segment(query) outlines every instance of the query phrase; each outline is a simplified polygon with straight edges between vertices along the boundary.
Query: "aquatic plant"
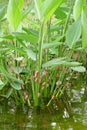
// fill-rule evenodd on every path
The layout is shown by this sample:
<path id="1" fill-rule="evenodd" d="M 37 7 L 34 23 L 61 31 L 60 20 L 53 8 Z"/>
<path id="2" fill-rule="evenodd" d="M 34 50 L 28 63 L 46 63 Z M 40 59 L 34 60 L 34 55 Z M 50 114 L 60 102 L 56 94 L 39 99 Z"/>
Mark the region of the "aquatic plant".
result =
<path id="1" fill-rule="evenodd" d="M 45 106 L 46 104 L 48 107 L 52 100 L 59 100 L 64 94 L 71 85 L 71 78 L 73 78 L 75 72 L 83 73 L 86 71 L 84 62 L 82 62 L 82 54 L 87 57 L 87 43 L 86 32 L 87 34 L 86 28 L 87 24 L 86 15 L 87 15 L 86 10 L 87 9 L 86 5 L 85 0 L 80 0 L 72 1 L 68 2 L 68 0 L 38 0 L 30 1 L 28 7 L 24 7 L 24 0 L 9 0 L 9 3 L 6 2 L 7 12 L 2 4 L 1 6 L 0 17 L 1 25 L 8 21 L 7 27 L 7 31 L 9 27 L 9 31 L 6 33 L 0 32 L 0 47 L 1 45 L 0 54 L 0 76 L 1 74 L 0 83 L 0 96 L 7 98 L 11 97 L 15 102 L 17 106 L 21 103 L 25 104 L 26 102 L 29 106 L 33 103 L 34 106 L 39 106 L 46 100 Z M 27 24 L 25 24 L 26 22 L 27 20 Z"/>

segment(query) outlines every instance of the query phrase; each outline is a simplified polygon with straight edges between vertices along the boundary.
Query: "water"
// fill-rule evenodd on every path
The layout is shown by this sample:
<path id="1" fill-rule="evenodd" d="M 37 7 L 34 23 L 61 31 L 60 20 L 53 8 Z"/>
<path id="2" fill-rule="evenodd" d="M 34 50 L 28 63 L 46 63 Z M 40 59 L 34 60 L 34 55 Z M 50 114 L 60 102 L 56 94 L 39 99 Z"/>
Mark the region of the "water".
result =
<path id="1" fill-rule="evenodd" d="M 0 105 L 0 130 L 87 130 L 87 91 L 85 86 L 83 84 L 80 88 L 76 86 L 70 90 L 69 90 L 68 94 L 71 96 L 70 103 L 70 110 L 67 110 L 66 105 L 62 110 L 57 108 L 55 104 L 53 105 L 56 107 L 51 106 L 50 108 L 42 109 L 38 109 L 38 112 L 37 110 L 33 108 L 21 107 L 19 108 L 11 106 L 11 104 L 9 105 L 6 104 L 7 102 L 2 105 Z"/>
<path id="2" fill-rule="evenodd" d="M 29 109 L 28 112 L 24 112 L 24 111 L 19 109 L 15 109 L 15 110 L 11 108 L 12 109 L 8 108 L 3 109 L 3 107 L 0 107 L 0 130 L 79 130 L 87 130 L 87 102 L 83 102 L 85 103 L 73 103 L 72 112 L 73 115 L 69 115 L 69 114 L 65 108 L 63 112 L 61 112 L 61 113 L 57 111 L 55 112 L 50 112 L 44 111 L 42 110 L 37 112 L 32 108 Z"/>

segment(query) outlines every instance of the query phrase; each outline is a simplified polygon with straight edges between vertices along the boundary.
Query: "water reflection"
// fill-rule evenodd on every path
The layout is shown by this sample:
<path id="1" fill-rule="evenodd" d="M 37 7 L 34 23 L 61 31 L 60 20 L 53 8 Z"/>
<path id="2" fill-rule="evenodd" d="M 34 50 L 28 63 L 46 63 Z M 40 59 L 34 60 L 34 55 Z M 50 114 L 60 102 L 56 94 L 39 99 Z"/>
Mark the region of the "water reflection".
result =
<path id="1" fill-rule="evenodd" d="M 47 109 L 38 109 L 38 112 L 36 109 L 32 108 L 28 109 L 27 107 L 20 107 L 16 108 L 14 105 L 14 107 L 5 103 L 3 103 L 5 104 L 0 106 L 0 130 L 87 130 L 87 96 L 87 92 L 86 88 L 81 87 L 81 89 L 74 89 L 76 88 L 71 89 L 71 92 L 70 92 L 72 96 L 71 101 L 71 114 L 65 106 L 63 110 L 59 110 L 56 105 L 53 105 L 55 109 L 54 111 L 53 108 Z M 22 108 L 24 109 L 21 109 Z"/>
<path id="2" fill-rule="evenodd" d="M 34 110 L 33 108 L 29 109 L 29 110 L 26 114 L 23 110 L 17 109 L 14 111 L 11 109 L 3 109 L 3 107 L 0 107 L 0 130 L 78 130 L 76 129 L 83 130 L 81 129 L 86 130 L 87 130 L 87 102 L 86 102 L 82 104 L 73 104 L 73 109 L 72 107 L 73 114 L 74 115 L 69 117 L 69 115 L 67 111 L 68 110 L 64 110 L 64 112 L 60 114 L 58 112 L 56 113 L 50 113 L 52 114 L 45 112 L 47 111 L 39 111 L 39 113 Z M 6 111 L 3 111 L 4 110 Z"/>

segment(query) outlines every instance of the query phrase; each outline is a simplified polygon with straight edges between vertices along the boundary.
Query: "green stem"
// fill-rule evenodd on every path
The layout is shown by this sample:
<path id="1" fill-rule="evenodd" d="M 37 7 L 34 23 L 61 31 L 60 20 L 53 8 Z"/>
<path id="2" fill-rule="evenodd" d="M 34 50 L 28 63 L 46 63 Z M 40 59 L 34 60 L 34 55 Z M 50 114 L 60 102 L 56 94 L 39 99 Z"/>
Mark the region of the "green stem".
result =
<path id="1" fill-rule="evenodd" d="M 48 34 L 47 41 L 49 44 L 50 40 L 50 31 L 51 19 L 47 22 L 47 36 Z"/>
<path id="2" fill-rule="evenodd" d="M 47 42 L 49 45 L 50 39 L 50 30 L 51 18 L 47 23 Z M 48 88 L 47 87 L 48 77 L 49 79 L 48 74 L 45 79 L 46 83 L 44 90 L 44 97 L 48 97 L 49 96 L 48 93 Z M 46 63 L 48 60 L 48 52 L 46 55 Z"/>
<path id="3" fill-rule="evenodd" d="M 63 32 L 63 36 L 66 32 L 68 23 L 69 23 L 71 12 L 73 8 L 74 2 L 74 0 L 73 0 L 71 4 L 71 7 L 68 15 L 66 20 Z"/>
<path id="4" fill-rule="evenodd" d="M 74 2 L 74 0 L 71 2 L 71 7 L 69 13 L 68 13 L 66 21 L 64 27 L 63 34 L 62 35 L 64 36 L 66 32 L 67 28 L 70 18 L 71 13 L 73 8 Z M 62 51 L 63 45 L 59 46 L 58 50 L 60 58 L 62 55 Z M 63 40 L 64 40 L 64 39 L 63 38 Z"/>
<path id="5" fill-rule="evenodd" d="M 40 72 L 42 64 L 42 48 L 44 35 L 44 20 L 41 24 L 40 32 L 39 33 L 39 41 L 38 44 L 39 48 L 38 52 L 39 50 L 38 55 L 39 55 L 38 58 L 38 71 Z"/>

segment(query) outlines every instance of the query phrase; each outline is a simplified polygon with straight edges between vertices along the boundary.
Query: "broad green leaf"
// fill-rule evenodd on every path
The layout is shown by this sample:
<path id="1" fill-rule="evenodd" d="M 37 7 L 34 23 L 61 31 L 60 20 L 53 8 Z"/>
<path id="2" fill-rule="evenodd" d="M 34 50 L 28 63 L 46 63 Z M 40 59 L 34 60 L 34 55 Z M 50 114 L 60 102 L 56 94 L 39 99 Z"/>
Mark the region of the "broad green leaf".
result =
<path id="1" fill-rule="evenodd" d="M 58 48 L 54 47 L 53 48 L 49 48 L 49 50 L 50 54 L 58 56 Z"/>
<path id="2" fill-rule="evenodd" d="M 24 4 L 24 0 L 16 0 L 17 4 L 20 10 L 21 9 L 22 9 Z"/>
<path id="3" fill-rule="evenodd" d="M 82 11 L 83 5 L 83 0 L 76 0 L 75 3 L 73 11 L 73 15 L 75 20 L 77 20 L 80 16 Z"/>
<path id="4" fill-rule="evenodd" d="M 73 61 L 69 62 L 71 61 L 66 61 L 66 58 L 56 58 L 58 59 L 54 59 L 47 62 L 48 63 L 43 64 L 43 67 L 54 67 L 58 65 L 71 66 L 76 66 L 83 65 L 81 63 L 77 62 L 71 62 Z"/>
<path id="5" fill-rule="evenodd" d="M 21 21 L 22 17 L 21 11 L 19 7 L 23 6 L 22 5 L 19 1 L 20 0 L 9 0 L 7 11 L 7 18 L 9 22 L 12 27 L 13 30 L 16 31 Z M 22 1 L 23 0 L 21 0 L 21 1 Z M 19 3 L 20 3 L 20 4 L 19 5 Z"/>
<path id="6" fill-rule="evenodd" d="M 76 67 L 71 67 L 72 70 L 79 72 L 86 72 L 86 68 L 82 66 L 78 66 Z"/>
<path id="7" fill-rule="evenodd" d="M 51 48 L 57 46 L 64 44 L 61 42 L 54 42 L 52 43 L 44 43 L 42 46 L 43 49 Z"/>
<path id="8" fill-rule="evenodd" d="M 6 12 L 6 5 L 5 4 L 1 4 L 0 7 L 0 21 L 4 19 Z"/>
<path id="9" fill-rule="evenodd" d="M 35 61 L 36 61 L 36 53 L 35 53 L 31 50 L 30 49 L 26 49 L 26 50 L 28 57 L 29 58 L 30 58 Z"/>
<path id="10" fill-rule="evenodd" d="M 75 62 L 70 61 L 72 62 L 66 61 L 65 61 L 63 65 L 68 66 L 78 66 L 82 64 L 83 63 Z"/>
<path id="11" fill-rule="evenodd" d="M 56 35 L 58 36 L 54 36 L 55 42 L 62 41 L 65 36 L 65 35 L 60 36 Z"/>
<path id="12" fill-rule="evenodd" d="M 38 14 L 38 18 L 41 20 L 45 18 L 46 21 L 50 20 L 49 19 L 55 11 L 60 5 L 63 1 L 64 0 L 34 0 L 36 9 Z"/>
<path id="13" fill-rule="evenodd" d="M 37 43 L 39 38 L 39 32 L 35 30 L 28 28 L 23 27 L 23 31 L 25 31 L 29 36 L 30 38 L 31 36 L 31 42 L 33 40 L 32 44 L 33 43 Z"/>
<path id="14" fill-rule="evenodd" d="M 26 41 L 33 43 L 37 43 L 38 41 L 38 37 L 32 34 L 23 33 L 17 32 L 11 34 L 16 38 L 21 40 Z"/>
<path id="15" fill-rule="evenodd" d="M 33 36 L 38 38 L 39 36 L 39 32 L 35 30 L 28 28 L 23 27 L 22 30 L 23 28 L 23 32 L 24 30 L 27 34 L 31 35 L 29 34 L 33 35 Z"/>
<path id="16" fill-rule="evenodd" d="M 62 9 L 64 8 L 58 8 L 55 12 L 56 18 L 59 19 L 65 19 L 67 16 L 64 10 Z"/>
<path id="17" fill-rule="evenodd" d="M 24 0 L 9 0 L 7 11 L 7 18 L 14 32 L 15 31 L 18 29 L 18 28 L 23 19 L 25 18 L 32 9 L 33 8 L 33 4 L 31 4 L 28 8 L 23 11 L 22 11 L 24 3 Z"/>
<path id="18" fill-rule="evenodd" d="M 86 17 L 87 15 L 87 5 L 84 5 L 83 7 Z"/>
<path id="19" fill-rule="evenodd" d="M 11 34 L 16 38 L 19 39 L 26 41 L 31 41 L 28 39 L 30 39 L 28 35 L 25 33 L 19 32 L 15 32 Z"/>
<path id="20" fill-rule="evenodd" d="M 79 39 L 81 35 L 81 19 L 80 18 L 76 21 L 75 21 L 67 31 L 66 34 L 66 39 L 67 45 L 70 47 L 68 48 L 72 48 L 74 44 L 75 44 L 78 39 L 79 41 Z"/>
<path id="21" fill-rule="evenodd" d="M 63 65 L 61 64 L 65 63 L 65 59 L 67 58 L 63 57 L 62 58 L 58 58 L 51 60 L 47 62 L 42 65 L 43 68 L 47 67 L 51 67 L 57 65 Z"/>
<path id="22" fill-rule="evenodd" d="M 87 20 L 84 10 L 82 12 L 82 47 L 85 48 L 87 47 Z"/>
<path id="23" fill-rule="evenodd" d="M 44 3 L 42 11 L 42 13 L 46 20 L 50 20 L 49 19 L 58 7 L 59 7 L 63 0 L 48 0 L 50 1 L 46 0 L 44 2 Z"/>
<path id="24" fill-rule="evenodd" d="M 20 48 L 13 45 L 12 44 L 3 42 L 2 44 L 9 48 L 9 49 L 14 50 L 20 53 L 21 54 L 25 55 L 26 53 L 23 48 Z"/>
<path id="25" fill-rule="evenodd" d="M 21 90 L 21 84 L 18 82 L 13 82 L 9 84 L 13 87 L 13 88 L 17 90 Z"/>

